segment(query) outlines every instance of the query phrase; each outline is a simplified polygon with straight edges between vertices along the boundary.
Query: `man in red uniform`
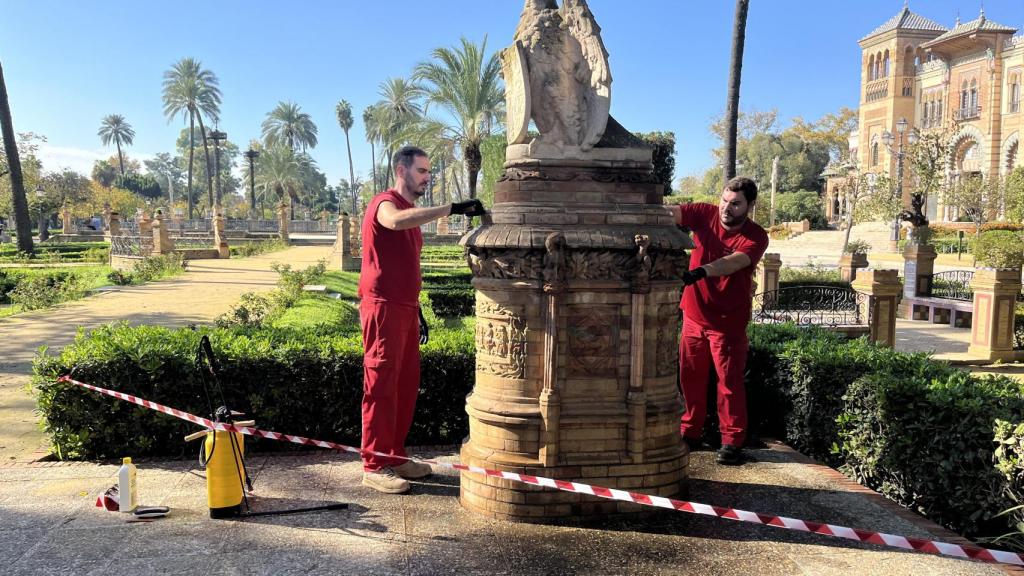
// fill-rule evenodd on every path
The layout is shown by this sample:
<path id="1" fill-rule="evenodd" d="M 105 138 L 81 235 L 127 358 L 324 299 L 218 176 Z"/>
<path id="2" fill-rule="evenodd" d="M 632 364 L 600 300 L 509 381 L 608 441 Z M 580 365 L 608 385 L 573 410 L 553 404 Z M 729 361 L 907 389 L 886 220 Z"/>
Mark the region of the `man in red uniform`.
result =
<path id="1" fill-rule="evenodd" d="M 764 229 L 747 216 L 757 197 L 757 186 L 750 178 L 736 177 L 726 183 L 718 206 L 702 203 L 668 206 L 679 225 L 691 228 L 696 246 L 690 256 L 690 269 L 683 274 L 684 287 L 680 306 L 684 313 L 680 342 L 680 380 L 687 408 L 681 420 L 681 434 L 691 448 L 699 445 L 707 409 L 707 384 L 710 367 L 713 362 L 718 378 L 718 412 L 722 442 L 716 461 L 723 464 L 743 464 L 742 452 L 747 426 L 747 412 L 744 376 L 748 347 L 746 328 L 751 312 L 753 271 L 768 246 L 768 237 Z"/>
<path id="2" fill-rule="evenodd" d="M 366 208 L 362 229 L 363 257 L 359 284 L 360 314 L 364 348 L 364 392 L 362 402 L 362 450 L 391 454 L 395 459 L 363 452 L 364 474 L 362 484 L 386 493 L 403 493 L 411 488 L 407 479 L 423 478 L 432 472 L 428 465 L 406 460 L 405 440 L 412 422 L 420 381 L 420 360 L 419 345 L 427 342 L 430 333 L 419 307 L 419 294 L 421 286 L 420 253 L 423 241 L 419 226 L 454 213 L 475 216 L 485 214 L 479 199 L 434 207 L 415 207 L 415 203 L 425 192 L 430 179 L 430 165 L 427 155 L 422 149 L 406 145 L 395 154 L 392 163 L 397 186 L 375 196 Z"/>

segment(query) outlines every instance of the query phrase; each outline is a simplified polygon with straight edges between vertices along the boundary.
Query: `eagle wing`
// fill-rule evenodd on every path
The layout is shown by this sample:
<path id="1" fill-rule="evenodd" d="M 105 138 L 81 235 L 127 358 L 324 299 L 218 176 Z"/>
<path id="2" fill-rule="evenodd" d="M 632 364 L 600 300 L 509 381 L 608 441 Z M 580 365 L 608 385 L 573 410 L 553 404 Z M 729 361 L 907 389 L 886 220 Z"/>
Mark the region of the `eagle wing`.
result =
<path id="1" fill-rule="evenodd" d="M 584 134 L 581 143 L 581 149 L 588 150 L 599 141 L 606 127 L 610 108 L 610 89 L 612 81 L 607 52 L 600 35 L 600 28 L 593 16 L 585 0 L 565 0 L 562 10 L 570 32 L 580 45 L 585 66 L 578 78 L 584 85 L 584 97 L 587 102 Z"/>

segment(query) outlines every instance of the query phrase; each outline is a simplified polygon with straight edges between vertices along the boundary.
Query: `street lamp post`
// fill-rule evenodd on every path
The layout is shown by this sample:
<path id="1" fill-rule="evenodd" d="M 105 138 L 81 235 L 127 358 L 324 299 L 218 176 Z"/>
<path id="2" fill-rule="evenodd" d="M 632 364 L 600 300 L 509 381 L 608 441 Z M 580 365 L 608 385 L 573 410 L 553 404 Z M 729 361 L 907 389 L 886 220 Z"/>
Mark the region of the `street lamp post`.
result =
<path id="1" fill-rule="evenodd" d="M 220 164 L 219 153 L 219 148 L 220 142 L 227 139 L 226 133 L 215 129 L 208 134 L 208 138 L 213 140 L 215 151 L 215 205 L 213 208 L 214 216 L 220 215 L 221 211 L 221 183 L 219 175 Z"/>
<path id="2" fill-rule="evenodd" d="M 251 148 L 245 152 L 244 155 L 248 162 L 250 175 L 250 220 L 255 220 L 256 210 L 256 205 L 254 185 L 255 162 L 259 155 L 259 151 Z"/>
<path id="3" fill-rule="evenodd" d="M 915 130 L 907 134 L 908 121 L 902 117 L 896 124 L 897 138 L 889 131 L 884 132 L 882 138 L 887 150 L 895 156 L 897 162 L 896 171 L 896 192 L 901 204 L 903 201 L 903 171 L 905 155 L 904 145 L 905 135 L 907 143 L 914 144 L 918 138 Z M 892 234 L 890 238 L 890 252 L 896 252 L 898 243 L 901 215 L 896 215 L 892 225 Z"/>
<path id="4" fill-rule="evenodd" d="M 39 227 L 39 241 L 43 242 L 49 239 L 48 222 L 48 215 L 44 208 L 43 201 L 46 195 L 45 191 L 40 183 L 34 191 L 36 197 L 39 202 L 40 213 L 38 225 Z"/>

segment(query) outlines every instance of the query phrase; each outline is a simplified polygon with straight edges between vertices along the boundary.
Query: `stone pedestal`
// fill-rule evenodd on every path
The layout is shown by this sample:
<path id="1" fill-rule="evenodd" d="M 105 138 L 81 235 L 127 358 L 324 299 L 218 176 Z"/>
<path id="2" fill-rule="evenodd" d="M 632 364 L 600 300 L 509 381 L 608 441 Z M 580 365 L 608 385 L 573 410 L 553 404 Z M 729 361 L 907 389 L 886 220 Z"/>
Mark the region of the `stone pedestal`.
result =
<path id="1" fill-rule="evenodd" d="M 866 254 L 861 253 L 849 254 L 844 252 L 839 261 L 839 266 L 841 278 L 844 282 L 853 282 L 857 277 L 858 269 L 862 269 L 867 268 L 869 264 L 867 258 Z"/>
<path id="2" fill-rule="evenodd" d="M 776 291 L 779 289 L 779 276 L 782 263 L 780 255 L 776 253 L 765 253 L 762 258 L 757 267 L 755 280 L 757 284 L 757 292 L 762 293 Z"/>
<path id="3" fill-rule="evenodd" d="M 442 218 L 437 221 L 437 235 L 445 235 L 449 234 L 449 221 L 447 216 Z"/>
<path id="4" fill-rule="evenodd" d="M 361 233 L 361 219 L 359 215 L 354 215 L 349 217 L 350 243 L 349 241 L 350 255 L 356 258 L 360 258 L 362 256 L 361 247 L 362 242 Z"/>
<path id="5" fill-rule="evenodd" d="M 168 254 L 173 253 L 175 248 L 174 241 L 170 238 L 169 231 L 163 216 L 162 211 L 158 210 L 155 215 L 152 224 L 154 249 L 153 250 L 155 254 Z"/>
<path id="6" fill-rule="evenodd" d="M 151 244 L 147 239 L 153 237 L 152 219 L 151 219 L 144 213 L 140 213 L 137 218 L 142 256 L 145 257 L 153 254 L 153 248 Z"/>
<path id="7" fill-rule="evenodd" d="M 968 351 L 971 355 L 994 361 L 1005 361 L 1014 360 L 1017 355 L 1014 351 L 1014 322 L 1016 298 L 1021 289 L 1021 269 L 998 269 L 980 268 L 975 271 L 971 285 L 974 292 L 971 342 Z"/>
<path id="8" fill-rule="evenodd" d="M 901 283 L 896 270 L 879 270 L 867 269 L 861 271 L 851 285 L 853 289 L 866 296 L 866 300 L 862 305 L 861 314 L 867 317 L 869 324 L 869 338 L 874 342 L 883 346 L 892 347 L 896 344 L 895 331 L 898 305 L 902 289 Z"/>
<path id="9" fill-rule="evenodd" d="M 121 235 L 120 214 L 115 211 L 105 212 L 105 215 L 107 226 L 105 236 L 105 242 L 111 242 L 111 237 Z"/>
<path id="10" fill-rule="evenodd" d="M 277 212 L 279 228 L 279 236 L 286 244 L 289 243 L 289 234 L 290 218 L 289 207 L 286 202 L 281 202 L 277 208 Z"/>
<path id="11" fill-rule="evenodd" d="M 219 211 L 215 211 L 215 215 L 213 219 L 214 241 L 213 239 L 214 247 L 218 253 L 218 258 L 222 259 L 226 259 L 230 258 L 230 250 L 225 231 L 225 221 L 224 217 Z"/>
<path id="12" fill-rule="evenodd" d="M 62 235 L 71 235 L 75 233 L 74 225 L 70 206 L 66 201 L 62 206 L 61 212 L 62 226 Z"/>
<path id="13" fill-rule="evenodd" d="M 105 232 L 109 232 L 112 212 L 111 206 L 107 203 L 104 203 L 103 208 L 103 229 Z"/>
<path id="14" fill-rule="evenodd" d="M 357 272 L 361 270 L 361 258 L 353 256 L 351 242 L 351 223 L 347 215 L 342 215 L 338 218 L 336 240 L 333 248 L 332 257 L 332 264 L 339 267 L 343 271 L 355 271 Z"/>
<path id="15" fill-rule="evenodd" d="M 908 243 L 903 251 L 904 265 L 904 276 L 905 280 L 904 293 L 907 297 L 931 296 L 934 262 L 937 256 L 934 249 L 930 244 L 920 245 L 916 243 Z"/>
<path id="16" fill-rule="evenodd" d="M 460 453 L 464 464 L 666 496 L 678 493 L 687 475 L 688 454 L 678 431 L 683 406 L 678 387 L 679 280 L 689 261 L 684 249 L 693 247 L 661 205 L 661 186 L 653 180 L 649 150 L 594 149 L 594 158 L 547 160 L 517 156 L 517 146 L 511 146 L 505 172 L 496 185 L 491 222 L 469 232 L 459 242 L 467 247 L 476 290 L 476 385 L 467 400 L 470 434 Z M 565 492 L 545 490 L 493 477 L 462 473 L 460 499 L 465 508 L 492 517 L 526 522 L 640 511 L 638 506 Z"/>

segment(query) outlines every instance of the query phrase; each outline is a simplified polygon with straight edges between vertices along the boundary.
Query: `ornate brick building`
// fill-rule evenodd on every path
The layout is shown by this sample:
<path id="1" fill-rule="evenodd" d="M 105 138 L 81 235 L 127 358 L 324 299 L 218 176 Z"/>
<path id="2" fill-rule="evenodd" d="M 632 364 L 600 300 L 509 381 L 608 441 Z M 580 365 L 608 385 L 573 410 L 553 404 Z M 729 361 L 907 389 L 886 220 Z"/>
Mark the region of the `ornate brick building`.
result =
<path id="1" fill-rule="evenodd" d="M 988 20 L 982 11 L 977 19 L 961 23 L 958 19 L 951 29 L 913 12 L 905 5 L 901 11 L 858 41 L 862 51 L 859 127 L 853 156 L 862 173 L 881 172 L 897 175 L 897 156 L 885 146 L 884 132 L 896 134 L 899 121 L 905 119 L 910 127 L 925 131 L 958 123 L 948 170 L 951 178 L 972 174 L 1005 175 L 1020 165 L 1019 140 L 1024 128 L 1024 88 L 1024 35 L 1015 35 L 1017 29 Z M 839 174 L 826 174 L 827 213 L 835 213 L 842 191 L 842 179 Z M 951 220 L 956 214 L 936 199 L 928 199 L 926 209 L 929 220 Z M 913 185 L 909 171 L 905 169 L 904 202 Z"/>

